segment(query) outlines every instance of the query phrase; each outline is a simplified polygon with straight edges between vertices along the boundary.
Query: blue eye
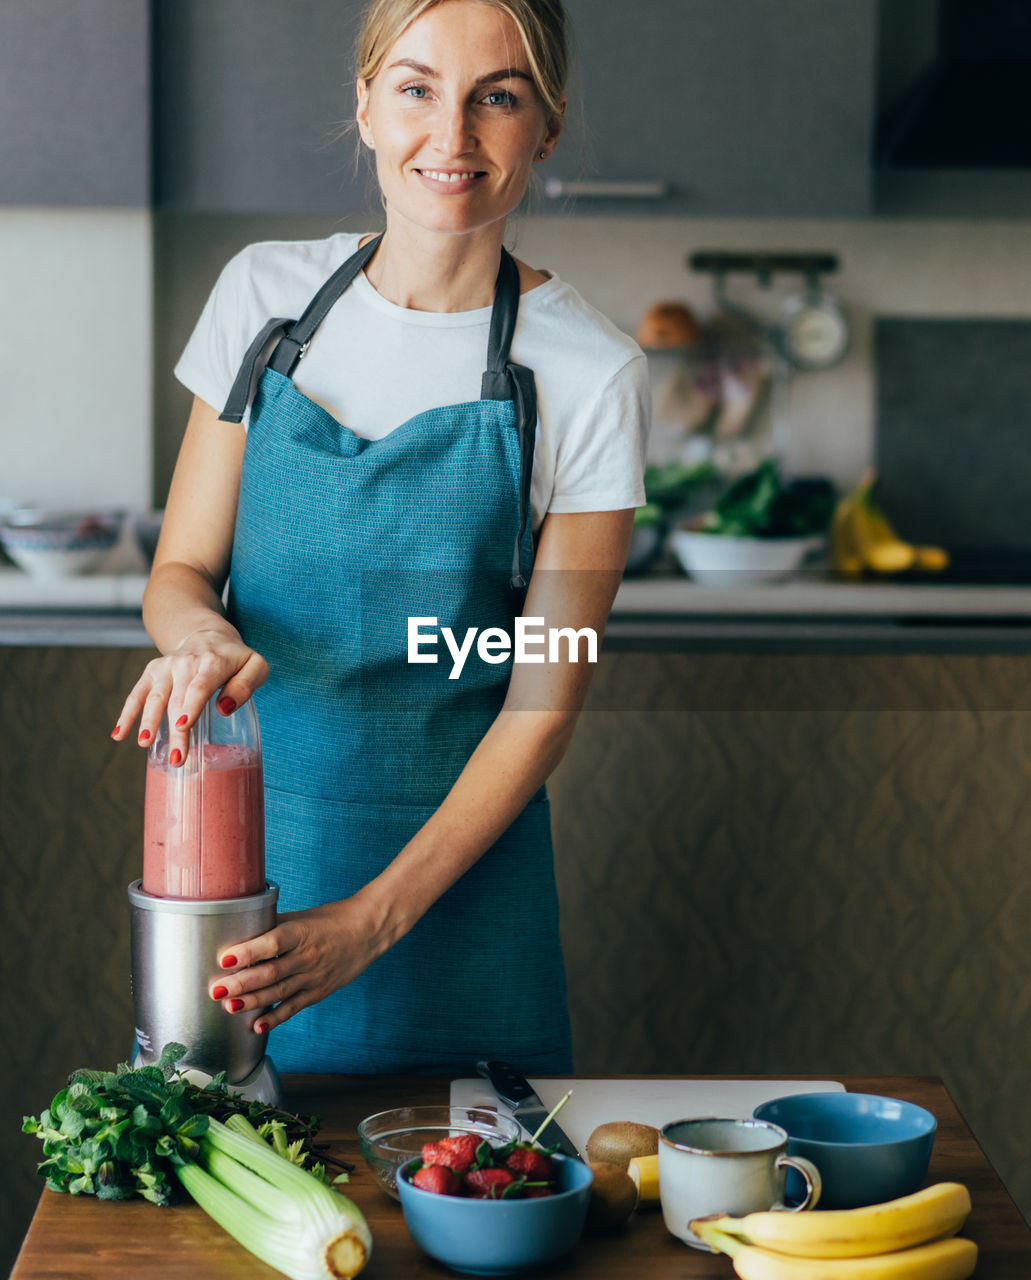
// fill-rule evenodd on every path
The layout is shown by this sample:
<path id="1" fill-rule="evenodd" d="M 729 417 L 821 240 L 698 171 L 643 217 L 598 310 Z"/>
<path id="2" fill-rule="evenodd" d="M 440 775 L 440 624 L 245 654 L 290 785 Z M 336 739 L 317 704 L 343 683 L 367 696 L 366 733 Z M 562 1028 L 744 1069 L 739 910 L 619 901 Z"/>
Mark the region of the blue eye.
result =
<path id="1" fill-rule="evenodd" d="M 407 94 L 414 97 L 421 98 L 425 96 L 427 92 L 426 87 L 422 85 L 407 85 L 402 88 L 402 93 Z"/>
<path id="2" fill-rule="evenodd" d="M 496 106 L 509 106 L 514 105 L 515 101 L 514 95 L 507 91 L 491 91 L 487 96 L 485 100 L 489 105 Z"/>

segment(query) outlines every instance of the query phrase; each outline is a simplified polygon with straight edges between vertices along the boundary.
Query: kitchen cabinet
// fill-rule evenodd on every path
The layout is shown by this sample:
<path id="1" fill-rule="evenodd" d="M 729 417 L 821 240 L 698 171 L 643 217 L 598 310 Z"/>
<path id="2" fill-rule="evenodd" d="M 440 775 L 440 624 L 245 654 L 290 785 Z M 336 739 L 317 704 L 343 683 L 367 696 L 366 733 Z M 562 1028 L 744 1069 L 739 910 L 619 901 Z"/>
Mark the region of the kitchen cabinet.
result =
<path id="1" fill-rule="evenodd" d="M 651 181 L 670 186 L 667 198 L 574 199 L 575 211 L 750 216 L 862 216 L 870 206 L 875 26 L 875 0 L 680 0 L 568 0 L 580 73 L 571 86 L 566 138 L 540 175 L 563 183 Z M 156 140 L 159 206 L 184 211 L 354 214 L 379 210 L 365 158 L 356 164 L 352 134 L 338 135 L 353 114 L 352 59 L 361 0 L 312 0 L 300 22 L 291 8 L 268 0 L 159 0 L 155 8 L 158 91 Z M 544 215 L 569 206 L 545 195 L 533 207 Z"/>
<path id="2" fill-rule="evenodd" d="M 138 0 L 50 0 L 43 6 L 35 0 L 6 0 L 0 11 L 0 117 L 7 125 L 0 132 L 0 202 L 6 205 L 40 205 L 144 207 L 150 203 L 150 138 L 149 7 Z"/>
<path id="3" fill-rule="evenodd" d="M 863 216 L 870 211 L 872 190 L 871 137 L 875 75 L 875 0 L 683 0 L 567 0 L 581 72 L 572 86 L 565 139 L 546 168 L 548 178 L 604 184 L 649 181 L 669 186 L 666 197 L 649 199 L 575 198 L 575 213 L 616 212 L 714 216 Z M 543 199 L 541 212 L 562 202 Z"/>
<path id="4" fill-rule="evenodd" d="M 266 0 L 155 0 L 157 99 L 155 138 L 158 207 L 181 211 L 227 213 L 358 213 L 380 209 L 365 159 L 356 160 L 356 135 L 345 130 L 354 117 L 353 50 L 363 0 L 310 0 L 302 8 Z"/>

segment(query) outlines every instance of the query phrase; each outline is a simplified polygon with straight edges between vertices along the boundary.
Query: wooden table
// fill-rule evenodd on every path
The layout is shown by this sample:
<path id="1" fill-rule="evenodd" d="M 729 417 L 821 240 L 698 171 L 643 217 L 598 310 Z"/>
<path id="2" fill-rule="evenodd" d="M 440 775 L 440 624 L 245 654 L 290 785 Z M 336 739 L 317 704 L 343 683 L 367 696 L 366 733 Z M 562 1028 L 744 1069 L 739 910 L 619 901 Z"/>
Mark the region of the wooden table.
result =
<path id="1" fill-rule="evenodd" d="M 251 1257 L 194 1204 L 159 1209 L 145 1202 L 100 1202 L 91 1197 L 73 1197 L 44 1190 L 10 1280 L 137 1280 L 147 1277 L 175 1280 L 271 1280 L 280 1274 Z M 373 1255 L 363 1275 L 368 1280 L 439 1280 L 452 1273 L 422 1254 L 407 1234 L 399 1205 L 381 1190 L 359 1155 L 355 1127 L 367 1115 L 398 1105 L 447 1102 L 449 1080 L 432 1077 L 298 1077 L 286 1079 L 287 1103 L 293 1110 L 318 1113 L 323 1120 L 322 1140 L 332 1140 L 334 1153 L 356 1164 L 348 1193 L 367 1217 L 374 1241 Z M 1026 1224 L 937 1077 L 840 1077 L 848 1090 L 900 1097 L 928 1108 L 940 1123 L 927 1181 L 955 1180 L 968 1185 L 974 1209 L 963 1232 L 980 1245 L 977 1280 L 1027 1280 L 1031 1275 L 1031 1228 Z M 733 1278 L 728 1258 L 695 1252 L 667 1234 L 658 1210 L 637 1213 L 625 1232 L 613 1238 L 584 1238 L 569 1257 L 534 1273 L 538 1280 L 579 1277 L 608 1280 Z"/>

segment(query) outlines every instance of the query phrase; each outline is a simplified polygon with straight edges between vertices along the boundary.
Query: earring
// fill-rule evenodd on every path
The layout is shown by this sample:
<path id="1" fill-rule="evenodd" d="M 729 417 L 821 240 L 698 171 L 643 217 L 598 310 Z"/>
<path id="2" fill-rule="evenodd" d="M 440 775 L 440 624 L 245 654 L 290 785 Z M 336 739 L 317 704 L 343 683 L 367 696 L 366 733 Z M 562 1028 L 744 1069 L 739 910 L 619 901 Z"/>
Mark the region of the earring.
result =
<path id="1" fill-rule="evenodd" d="M 544 149 L 539 152 L 539 157 L 542 161 L 547 158 L 547 153 Z"/>

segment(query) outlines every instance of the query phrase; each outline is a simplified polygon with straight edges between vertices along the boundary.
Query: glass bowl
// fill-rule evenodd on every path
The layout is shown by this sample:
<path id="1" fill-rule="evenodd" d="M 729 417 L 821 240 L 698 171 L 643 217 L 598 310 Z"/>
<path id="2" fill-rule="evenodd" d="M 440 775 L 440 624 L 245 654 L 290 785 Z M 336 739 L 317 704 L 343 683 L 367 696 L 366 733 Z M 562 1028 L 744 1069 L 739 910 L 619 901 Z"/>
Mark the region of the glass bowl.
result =
<path id="1" fill-rule="evenodd" d="M 359 1150 L 384 1190 L 396 1200 L 400 1199 L 396 1186 L 397 1171 L 400 1166 L 421 1156 L 423 1144 L 446 1137 L 472 1133 L 498 1146 L 520 1137 L 523 1131 L 515 1120 L 490 1109 L 443 1106 L 417 1106 L 396 1108 L 369 1116 L 358 1125 Z"/>

